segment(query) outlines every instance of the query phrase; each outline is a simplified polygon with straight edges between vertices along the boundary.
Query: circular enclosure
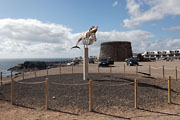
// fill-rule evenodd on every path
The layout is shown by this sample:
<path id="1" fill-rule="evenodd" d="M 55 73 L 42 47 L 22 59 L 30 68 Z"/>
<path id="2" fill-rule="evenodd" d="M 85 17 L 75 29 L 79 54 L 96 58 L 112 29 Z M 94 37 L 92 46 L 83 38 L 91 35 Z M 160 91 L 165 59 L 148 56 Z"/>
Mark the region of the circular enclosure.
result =
<path id="1" fill-rule="evenodd" d="M 131 42 L 125 41 L 113 41 L 111 42 L 105 42 L 101 44 L 101 47 L 100 54 L 99 58 L 111 58 L 115 61 L 123 61 L 127 58 L 133 57 L 132 56 L 132 51 Z"/>

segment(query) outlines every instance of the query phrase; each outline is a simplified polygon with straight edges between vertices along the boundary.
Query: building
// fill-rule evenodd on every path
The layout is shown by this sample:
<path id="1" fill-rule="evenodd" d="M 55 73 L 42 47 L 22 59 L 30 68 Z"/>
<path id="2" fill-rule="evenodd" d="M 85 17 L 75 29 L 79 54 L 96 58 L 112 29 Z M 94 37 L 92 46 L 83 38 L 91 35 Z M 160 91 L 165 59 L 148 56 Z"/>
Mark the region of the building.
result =
<path id="1" fill-rule="evenodd" d="M 132 51 L 131 42 L 125 41 L 112 41 L 110 42 L 105 42 L 101 44 L 101 47 L 100 54 L 99 58 L 110 58 L 114 60 L 115 61 L 123 61 L 128 58 L 132 57 Z"/>
<path id="2" fill-rule="evenodd" d="M 169 50 L 155 51 L 146 51 L 143 53 L 142 54 L 143 57 L 146 58 L 159 60 L 157 59 L 180 59 L 180 49 L 176 49 L 178 50 Z"/>

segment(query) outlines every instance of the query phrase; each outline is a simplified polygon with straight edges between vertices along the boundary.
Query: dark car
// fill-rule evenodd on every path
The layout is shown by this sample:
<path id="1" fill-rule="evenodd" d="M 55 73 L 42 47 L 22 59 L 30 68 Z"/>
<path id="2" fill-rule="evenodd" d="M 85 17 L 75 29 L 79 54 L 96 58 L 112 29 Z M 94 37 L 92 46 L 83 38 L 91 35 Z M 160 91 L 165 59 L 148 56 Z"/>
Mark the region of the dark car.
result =
<path id="1" fill-rule="evenodd" d="M 114 65 L 114 60 L 110 58 L 108 58 L 109 65 Z"/>
<path id="2" fill-rule="evenodd" d="M 101 58 L 99 61 L 99 67 L 102 66 L 106 66 L 113 65 L 114 64 L 114 60 L 109 58 Z"/>
<path id="3" fill-rule="evenodd" d="M 109 62 L 108 59 L 104 58 L 103 58 L 99 60 L 99 67 L 102 66 L 109 66 Z"/>
<path id="4" fill-rule="evenodd" d="M 89 58 L 89 63 L 93 63 L 94 65 L 95 61 L 94 58 Z"/>
<path id="5" fill-rule="evenodd" d="M 131 66 L 138 65 L 139 65 L 138 61 L 135 59 L 127 59 L 126 61 L 127 65 Z"/>

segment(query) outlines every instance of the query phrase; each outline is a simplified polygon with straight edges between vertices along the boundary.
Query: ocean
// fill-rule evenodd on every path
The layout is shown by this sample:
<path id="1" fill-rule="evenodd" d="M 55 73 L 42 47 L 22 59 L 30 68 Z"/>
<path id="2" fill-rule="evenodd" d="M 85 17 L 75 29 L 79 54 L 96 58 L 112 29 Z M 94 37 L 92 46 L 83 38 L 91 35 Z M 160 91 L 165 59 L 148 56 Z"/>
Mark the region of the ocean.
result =
<path id="1" fill-rule="evenodd" d="M 72 60 L 72 58 L 26 58 L 24 59 L 0 59 L 0 72 L 2 72 L 2 76 L 5 77 L 10 76 L 10 71 L 7 71 L 8 69 L 17 65 L 20 64 L 24 63 L 26 61 L 41 61 L 50 62 L 57 61 L 64 62 L 62 61 Z"/>

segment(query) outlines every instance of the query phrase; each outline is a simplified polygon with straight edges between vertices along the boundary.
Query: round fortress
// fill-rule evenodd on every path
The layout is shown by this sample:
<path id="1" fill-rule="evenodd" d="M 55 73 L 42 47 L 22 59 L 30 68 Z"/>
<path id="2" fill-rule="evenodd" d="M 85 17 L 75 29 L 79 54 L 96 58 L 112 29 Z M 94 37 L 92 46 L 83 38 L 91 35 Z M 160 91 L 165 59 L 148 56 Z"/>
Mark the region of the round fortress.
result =
<path id="1" fill-rule="evenodd" d="M 132 51 L 131 42 L 125 41 L 113 41 L 111 42 L 105 42 L 101 43 L 101 47 L 100 54 L 99 58 L 109 58 L 109 57 L 113 59 L 115 61 L 123 61 L 127 58 L 133 57 L 132 56 Z"/>

